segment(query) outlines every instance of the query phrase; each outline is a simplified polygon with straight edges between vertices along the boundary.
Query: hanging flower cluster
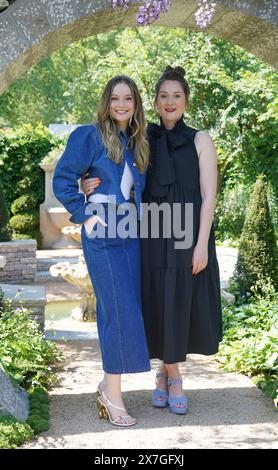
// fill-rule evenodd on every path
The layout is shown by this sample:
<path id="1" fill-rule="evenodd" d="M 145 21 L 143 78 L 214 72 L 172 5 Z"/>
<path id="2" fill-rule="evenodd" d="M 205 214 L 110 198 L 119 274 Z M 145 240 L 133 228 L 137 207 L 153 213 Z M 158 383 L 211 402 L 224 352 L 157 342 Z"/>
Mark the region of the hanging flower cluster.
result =
<path id="1" fill-rule="evenodd" d="M 136 24 L 139 26 L 145 26 L 150 24 L 159 19 L 161 13 L 167 13 L 171 5 L 171 0 L 144 0 L 144 6 L 140 6 L 138 12 L 136 16 Z M 198 3 L 199 8 L 195 14 L 196 20 L 197 25 L 203 30 L 207 25 L 211 24 L 212 18 L 215 12 L 215 4 L 210 0 L 200 0 Z M 112 6 L 114 9 L 119 8 L 127 9 L 130 2 L 130 0 L 112 0 Z"/>
<path id="2" fill-rule="evenodd" d="M 140 26 L 148 25 L 155 21 L 159 19 L 160 13 L 167 13 L 171 5 L 171 0 L 154 0 L 150 1 L 148 0 L 145 2 L 145 6 L 140 6 L 138 13 L 136 16 L 136 24 Z"/>
<path id="3" fill-rule="evenodd" d="M 215 6 L 216 4 L 208 0 L 201 0 L 198 4 L 199 8 L 195 14 L 196 20 L 197 25 L 202 29 L 204 29 L 207 25 L 211 24 L 212 18 L 215 12 Z"/>
<path id="4" fill-rule="evenodd" d="M 112 0 L 112 7 L 115 9 L 119 7 L 123 8 L 124 10 L 128 8 L 128 3 L 129 5 L 130 0 Z"/>

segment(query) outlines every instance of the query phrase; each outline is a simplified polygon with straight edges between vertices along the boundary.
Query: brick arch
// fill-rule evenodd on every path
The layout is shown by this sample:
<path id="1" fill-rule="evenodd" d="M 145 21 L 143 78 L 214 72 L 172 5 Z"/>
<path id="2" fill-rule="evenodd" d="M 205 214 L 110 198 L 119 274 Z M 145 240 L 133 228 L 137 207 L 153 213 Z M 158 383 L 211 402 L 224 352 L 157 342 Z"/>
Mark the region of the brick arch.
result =
<path id="1" fill-rule="evenodd" d="M 30 67 L 60 48 L 77 40 L 121 27 L 131 27 L 135 25 L 135 14 L 138 8 L 138 1 L 134 0 L 126 11 L 121 10 L 113 11 L 110 0 L 12 0 L 9 7 L 0 13 L 0 95 Z M 278 0 L 271 1 L 267 0 L 214 0 L 217 5 L 217 11 L 211 26 L 206 29 L 207 33 L 229 41 L 242 47 L 276 68 L 278 67 Z M 172 27 L 182 27 L 197 31 L 199 30 L 195 22 L 194 13 L 198 8 L 196 0 L 174 0 L 169 13 L 162 16 L 157 25 Z"/>

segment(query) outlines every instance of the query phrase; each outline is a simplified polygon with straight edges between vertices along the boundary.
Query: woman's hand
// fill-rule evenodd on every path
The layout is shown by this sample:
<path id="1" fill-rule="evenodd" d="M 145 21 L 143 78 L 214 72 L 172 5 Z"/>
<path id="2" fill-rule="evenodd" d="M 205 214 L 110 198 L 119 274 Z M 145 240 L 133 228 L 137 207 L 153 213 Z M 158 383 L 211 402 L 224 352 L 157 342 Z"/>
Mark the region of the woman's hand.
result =
<path id="1" fill-rule="evenodd" d="M 197 275 L 200 271 L 204 270 L 208 263 L 208 250 L 207 246 L 202 246 L 197 244 L 194 249 L 193 253 L 192 262 L 193 267 L 192 268 L 192 275 Z"/>
<path id="2" fill-rule="evenodd" d="M 86 172 L 81 179 L 81 186 L 82 190 L 86 196 L 92 193 L 93 193 L 94 189 L 98 187 L 100 183 L 99 177 L 86 179 L 86 176 L 90 173 Z"/>

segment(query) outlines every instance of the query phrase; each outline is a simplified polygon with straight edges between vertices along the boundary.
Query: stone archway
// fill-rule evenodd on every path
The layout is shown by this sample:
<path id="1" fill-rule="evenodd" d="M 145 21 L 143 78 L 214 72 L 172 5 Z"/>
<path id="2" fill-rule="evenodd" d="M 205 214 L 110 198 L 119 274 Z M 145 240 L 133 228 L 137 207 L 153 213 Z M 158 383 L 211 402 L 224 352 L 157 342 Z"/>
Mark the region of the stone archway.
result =
<path id="1" fill-rule="evenodd" d="M 101 32 L 105 32 L 120 27 L 131 27 L 135 25 L 135 15 L 138 8 L 138 0 L 133 0 L 130 6 L 126 11 L 120 10 L 112 11 L 110 0 L 12 0 L 9 7 L 0 14 L 0 87 L 0 95 L 31 66 L 35 64 L 56 50 L 72 42 Z M 265 0 L 248 1 L 244 0 L 215 0 L 217 10 L 211 26 L 206 29 L 207 33 L 227 40 L 244 48 L 271 65 L 278 68 L 278 0 L 271 1 Z M 198 31 L 195 21 L 194 14 L 198 7 L 196 0 L 173 0 L 173 4 L 168 14 L 162 16 L 157 25 L 176 27 L 182 27 Z"/>

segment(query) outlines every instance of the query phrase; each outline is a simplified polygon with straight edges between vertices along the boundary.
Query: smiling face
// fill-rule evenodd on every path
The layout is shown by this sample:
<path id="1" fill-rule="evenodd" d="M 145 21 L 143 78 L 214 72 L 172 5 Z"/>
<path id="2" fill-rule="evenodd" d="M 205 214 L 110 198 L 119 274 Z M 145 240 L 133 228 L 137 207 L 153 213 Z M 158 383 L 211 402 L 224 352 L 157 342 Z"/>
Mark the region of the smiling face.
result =
<path id="1" fill-rule="evenodd" d="M 175 80 L 166 80 L 161 84 L 157 97 L 156 102 L 156 106 L 164 124 L 166 128 L 170 128 L 174 127 L 175 123 L 181 118 L 185 110 L 186 106 L 186 97 L 182 86 L 180 82 Z"/>
<path id="2" fill-rule="evenodd" d="M 114 88 L 111 95 L 110 104 L 110 115 L 115 122 L 117 126 L 124 130 L 127 128 L 130 118 L 133 116 L 135 108 L 134 97 L 132 92 L 130 88 L 127 84 L 122 82 L 117 84 Z"/>

